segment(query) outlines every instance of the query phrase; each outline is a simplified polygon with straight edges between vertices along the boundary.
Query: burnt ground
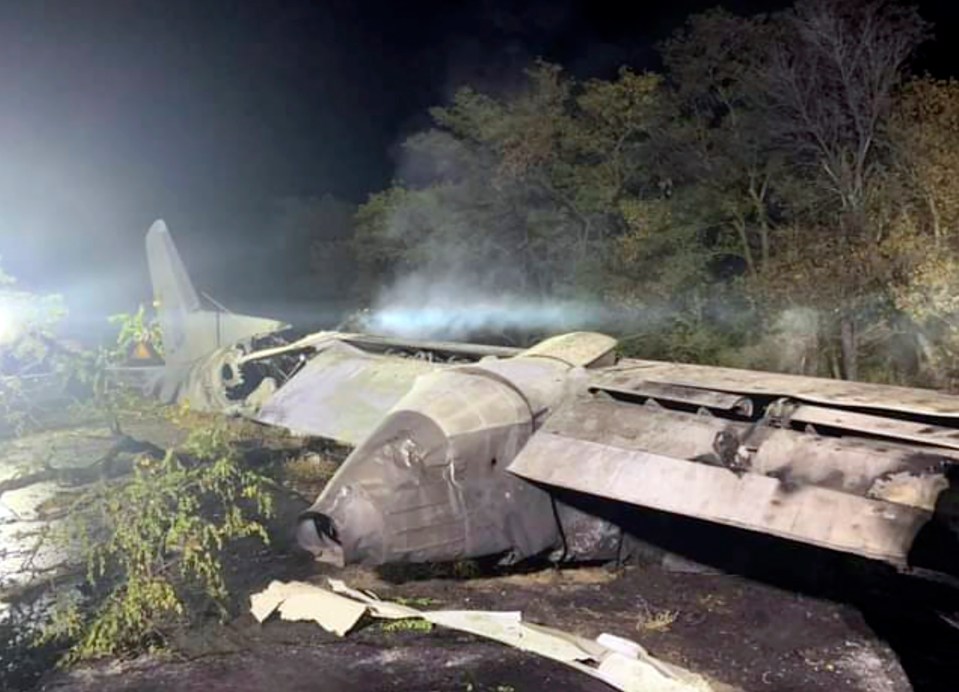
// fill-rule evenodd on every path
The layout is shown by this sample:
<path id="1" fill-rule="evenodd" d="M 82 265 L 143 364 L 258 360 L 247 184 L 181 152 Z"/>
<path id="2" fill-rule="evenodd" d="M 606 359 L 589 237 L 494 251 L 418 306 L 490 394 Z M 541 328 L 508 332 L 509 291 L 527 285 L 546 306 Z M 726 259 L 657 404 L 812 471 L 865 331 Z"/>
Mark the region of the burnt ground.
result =
<path id="1" fill-rule="evenodd" d="M 521 610 L 525 619 L 593 637 L 605 631 L 634 639 L 656 656 L 707 676 L 721 690 L 955 690 L 959 685 L 958 630 L 945 624 L 935 611 L 941 595 L 930 585 L 853 565 L 824 563 L 820 555 L 786 548 L 776 541 L 751 543 L 736 532 L 709 533 L 708 540 L 740 555 L 745 549 L 756 569 L 734 567 L 740 574 L 689 572 L 683 564 L 666 569 L 657 560 L 623 567 L 595 566 L 558 569 L 549 565 L 529 566 L 508 572 L 471 563 L 375 570 L 352 568 L 338 570 L 313 562 L 292 545 L 293 517 L 309 503 L 304 495 L 281 491 L 271 548 L 246 543 L 234 549 L 228 561 L 236 614 L 225 626 L 209 619 L 172 636 L 173 654 L 91 664 L 69 671 L 52 670 L 55 651 L 28 651 L 0 630 L 0 657 L 7 667 L 2 689 L 87 690 L 317 690 L 445 690 L 507 692 L 548 689 L 586 691 L 610 689 L 601 683 L 554 662 L 454 631 L 387 631 L 371 620 L 341 640 L 308 623 L 285 623 L 274 618 L 260 625 L 247 612 L 249 596 L 275 579 L 323 582 L 328 575 L 343 579 L 351 586 L 373 590 L 381 597 L 417 599 L 430 608 Z M 296 471 L 285 479 L 312 494 L 333 466 L 325 453 L 304 455 L 254 444 L 257 461 Z M 147 425 L 136 431 L 144 438 L 155 437 Z"/>
<path id="2" fill-rule="evenodd" d="M 749 690 L 910 690 L 910 685 L 891 646 L 883 642 L 862 612 L 852 606 L 804 596 L 729 575 L 673 574 L 653 567 L 613 571 L 591 568 L 557 571 L 549 568 L 528 574 L 467 579 L 431 578 L 393 585 L 372 572 L 351 568 L 337 575 L 353 585 L 370 588 L 385 598 L 431 599 L 429 607 L 522 610 L 527 619 L 591 636 L 607 631 L 639 641 L 656 656 L 687 667 L 731 688 Z M 497 690 L 559 689 L 584 692 L 609 688 L 558 664 L 467 635 L 443 630 L 386 632 L 374 621 L 341 640 L 311 624 L 270 620 L 261 626 L 245 613 L 224 627 L 211 625 L 183 633 L 175 643 L 184 660 L 143 659 L 123 664 L 106 664 L 49 680 L 42 690 L 265 690 Z M 945 679 L 942 685 L 920 689 L 953 689 Z"/>

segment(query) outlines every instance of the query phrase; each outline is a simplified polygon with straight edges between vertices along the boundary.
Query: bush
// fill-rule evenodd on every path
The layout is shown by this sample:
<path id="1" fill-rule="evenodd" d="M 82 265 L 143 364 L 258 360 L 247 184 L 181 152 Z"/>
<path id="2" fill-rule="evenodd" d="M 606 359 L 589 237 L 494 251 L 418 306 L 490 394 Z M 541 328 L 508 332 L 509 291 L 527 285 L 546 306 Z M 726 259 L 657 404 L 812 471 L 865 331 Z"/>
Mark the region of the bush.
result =
<path id="1" fill-rule="evenodd" d="M 223 555 L 230 542 L 251 536 L 269 542 L 263 521 L 273 515 L 272 499 L 266 478 L 243 467 L 238 452 L 229 444 L 225 425 L 194 429 L 180 453 L 168 452 L 162 459 L 140 458 L 131 479 L 103 484 L 79 500 L 61 539 L 69 546 L 81 546 L 89 594 L 86 605 L 75 602 L 61 604 L 42 633 L 39 642 L 62 641 L 70 645 L 65 662 L 115 655 L 133 654 L 165 647 L 170 632 L 191 621 L 191 613 L 215 610 L 223 619 L 228 613 L 228 593 L 223 574 Z"/>
<path id="2" fill-rule="evenodd" d="M 16 289 L 15 280 L 0 269 L 0 426 L 5 431 L 18 435 L 37 425 L 37 401 L 42 399 L 47 392 L 63 387 L 70 377 L 75 354 L 54 340 L 56 328 L 66 312 L 61 296 L 55 295 L 40 295 Z"/>
<path id="3" fill-rule="evenodd" d="M 121 313 L 113 315 L 108 318 L 109 322 L 119 327 L 114 350 L 109 353 L 112 360 L 121 361 L 127 358 L 131 349 L 138 344 L 148 344 L 158 356 L 163 356 L 163 346 L 162 333 L 158 317 L 154 315 L 148 315 L 144 306 L 140 304 L 136 313 Z"/>

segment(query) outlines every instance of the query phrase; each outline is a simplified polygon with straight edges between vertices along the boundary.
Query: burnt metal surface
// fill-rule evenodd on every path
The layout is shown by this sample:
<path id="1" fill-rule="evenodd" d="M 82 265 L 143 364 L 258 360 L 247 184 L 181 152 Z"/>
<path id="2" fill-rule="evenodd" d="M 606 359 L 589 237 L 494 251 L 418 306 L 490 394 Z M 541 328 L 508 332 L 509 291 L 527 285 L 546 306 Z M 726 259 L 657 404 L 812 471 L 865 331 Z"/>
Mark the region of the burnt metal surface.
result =
<path id="1" fill-rule="evenodd" d="M 536 482 L 629 503 L 754 530 L 902 565 L 906 564 L 916 533 L 930 520 L 940 494 L 948 485 L 944 474 L 957 460 L 950 450 L 919 448 L 905 444 L 850 437 L 830 437 L 753 422 L 742 422 L 595 398 L 582 398 L 566 405 L 546 422 L 510 466 L 510 471 Z"/>
<path id="2" fill-rule="evenodd" d="M 959 450 L 959 429 L 922 422 L 907 421 L 886 417 L 812 405 L 791 405 L 785 404 L 780 414 L 792 422 L 818 426 L 827 426 L 857 433 L 862 433 L 879 437 Z"/>
<path id="3" fill-rule="evenodd" d="M 472 371 L 463 373 L 451 368 L 420 379 L 371 436 L 351 454 L 304 517 L 299 533 L 301 543 L 322 559 L 338 563 L 382 564 L 389 562 L 451 560 L 503 553 L 511 560 L 532 556 L 557 544 L 558 533 L 547 493 L 506 472 L 506 466 L 532 435 L 532 415 L 527 401 L 510 387 Z"/>
<path id="4" fill-rule="evenodd" d="M 748 459 L 748 470 L 779 479 L 785 487 L 814 484 L 851 493 L 866 494 L 877 479 L 896 473 L 911 473 L 926 478 L 930 484 L 943 476 L 943 464 L 955 463 L 959 458 L 950 450 L 918 448 L 904 444 L 852 437 L 830 437 L 747 422 L 702 416 L 666 409 L 656 409 L 594 398 L 580 400 L 562 408 L 544 425 L 543 431 L 621 448 L 644 451 L 716 466 L 729 467 L 724 454 L 732 452 Z"/>
<path id="5" fill-rule="evenodd" d="M 596 374 L 591 385 L 600 388 L 619 377 L 626 376 L 658 382 L 740 394 L 756 397 L 760 396 L 774 398 L 786 397 L 819 404 L 902 412 L 920 415 L 959 418 L 959 397 L 931 390 L 839 380 L 711 366 L 632 359 L 623 359 L 615 366 Z"/>
<path id="6" fill-rule="evenodd" d="M 570 349 L 570 339 L 542 342 L 536 350 L 510 359 L 444 368 L 417 378 L 410 391 L 402 397 L 372 434 L 350 455 L 303 518 L 298 534 L 302 544 L 319 558 L 336 563 L 381 564 L 391 562 L 446 560 L 498 555 L 507 563 L 560 547 L 564 539 L 553 501 L 547 492 L 507 472 L 506 468 L 544 419 L 569 391 L 569 373 L 578 363 L 592 362 L 606 354 L 611 346 L 608 336 L 588 335 L 576 349 Z"/>
<path id="7" fill-rule="evenodd" d="M 428 340 L 400 339 L 364 334 L 349 334 L 342 337 L 343 341 L 368 351 L 375 352 L 387 352 L 395 349 L 448 356 L 459 356 L 471 359 L 477 359 L 488 356 L 501 357 L 505 358 L 514 356 L 524 352 L 521 348 L 469 343 Z"/>
<path id="8" fill-rule="evenodd" d="M 593 387 L 594 390 L 602 391 L 658 401 L 663 401 L 734 412 L 747 418 L 753 414 L 753 403 L 749 398 L 736 394 L 680 385 L 631 378 L 625 374 L 610 379 L 602 377 L 602 384 Z"/>
<path id="9" fill-rule="evenodd" d="M 530 441 L 510 467 L 510 471 L 530 480 L 656 509 L 756 531 L 904 565 L 915 537 L 930 517 L 930 512 L 813 485 L 787 488 L 775 477 L 751 473 L 736 475 L 722 468 L 645 451 L 620 448 L 543 431 Z M 585 474 L 583 460 L 588 459 L 589 472 Z"/>

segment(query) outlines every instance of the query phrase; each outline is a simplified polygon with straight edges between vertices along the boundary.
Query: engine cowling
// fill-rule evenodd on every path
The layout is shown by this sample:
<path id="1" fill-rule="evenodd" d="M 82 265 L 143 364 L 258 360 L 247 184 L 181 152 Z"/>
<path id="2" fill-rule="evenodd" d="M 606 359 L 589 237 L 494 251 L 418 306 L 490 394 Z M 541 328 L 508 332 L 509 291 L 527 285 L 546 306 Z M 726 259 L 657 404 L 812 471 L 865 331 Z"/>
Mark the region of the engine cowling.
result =
<path id="1" fill-rule="evenodd" d="M 588 335 L 574 350 L 568 336 L 551 351 L 548 340 L 518 357 L 453 367 L 423 375 L 364 442 L 355 449 L 301 520 L 298 536 L 301 545 L 322 560 L 337 564 L 442 561 L 500 554 L 507 563 L 557 547 L 562 540 L 552 500 L 545 491 L 505 471 L 545 417 L 568 395 L 571 370 L 608 354 L 614 342 L 607 337 Z"/>

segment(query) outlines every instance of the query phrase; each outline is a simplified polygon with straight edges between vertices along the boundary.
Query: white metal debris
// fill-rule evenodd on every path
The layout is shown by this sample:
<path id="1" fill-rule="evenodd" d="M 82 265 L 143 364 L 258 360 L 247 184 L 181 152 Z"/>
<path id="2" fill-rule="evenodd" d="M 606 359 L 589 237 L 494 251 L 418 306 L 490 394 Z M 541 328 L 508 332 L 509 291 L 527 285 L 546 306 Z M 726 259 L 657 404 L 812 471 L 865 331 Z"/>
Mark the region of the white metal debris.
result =
<path id="1" fill-rule="evenodd" d="M 277 610 L 282 619 L 314 621 L 326 630 L 342 636 L 355 626 L 365 614 L 384 619 L 420 618 L 437 625 L 491 639 L 563 663 L 594 677 L 623 692 L 709 692 L 712 688 L 702 676 L 653 658 L 639 643 L 604 633 L 594 640 L 551 628 L 524 622 L 519 611 L 457 611 L 451 610 L 423 611 L 396 603 L 380 600 L 375 595 L 350 588 L 340 580 L 329 579 L 330 589 L 302 582 L 272 582 L 266 590 L 252 596 L 251 613 L 261 623 Z"/>

